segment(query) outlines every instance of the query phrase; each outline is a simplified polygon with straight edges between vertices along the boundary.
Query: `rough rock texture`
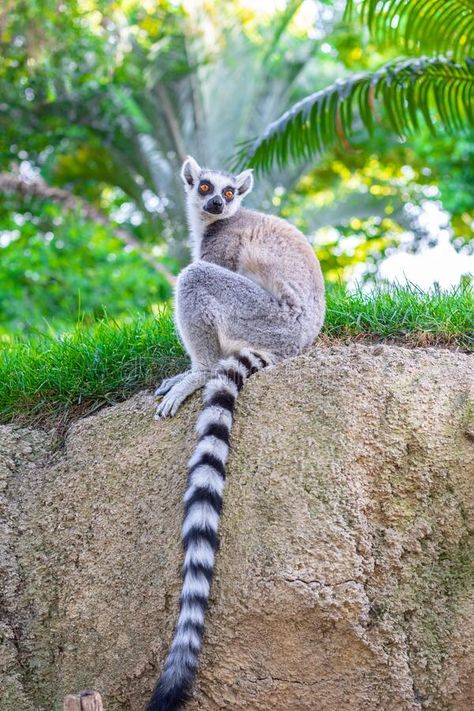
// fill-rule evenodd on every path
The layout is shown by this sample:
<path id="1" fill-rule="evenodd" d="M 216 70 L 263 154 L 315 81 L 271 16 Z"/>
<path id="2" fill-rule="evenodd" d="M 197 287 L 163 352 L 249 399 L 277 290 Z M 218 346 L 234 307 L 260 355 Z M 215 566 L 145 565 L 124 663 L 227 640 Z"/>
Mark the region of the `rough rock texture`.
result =
<path id="1" fill-rule="evenodd" d="M 474 708 L 474 377 L 472 357 L 447 351 L 352 345 L 318 349 L 250 379 L 241 396 L 233 438 L 219 556 L 201 668 L 191 711 L 294 711 L 311 709 L 315 711 L 467 711 Z M 144 393 L 74 424 L 63 449 L 53 452 L 49 434 L 7 426 L 0 429 L 0 710 L 5 711 L 59 710 L 64 693 L 94 687 L 103 693 L 107 711 L 140 711 L 155 680 L 172 633 L 179 592 L 181 498 L 185 483 L 185 464 L 193 445 L 193 427 L 200 400 L 196 396 L 173 421 L 154 422 L 152 396 Z"/>

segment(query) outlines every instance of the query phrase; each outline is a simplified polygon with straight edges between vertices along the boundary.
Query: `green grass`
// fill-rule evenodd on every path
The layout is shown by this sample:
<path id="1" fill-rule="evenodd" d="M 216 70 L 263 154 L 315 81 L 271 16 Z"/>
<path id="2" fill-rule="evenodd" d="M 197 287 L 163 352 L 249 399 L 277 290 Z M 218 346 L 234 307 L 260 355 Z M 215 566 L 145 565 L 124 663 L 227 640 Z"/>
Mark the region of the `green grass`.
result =
<path id="1" fill-rule="evenodd" d="M 54 419 L 67 422 L 72 417 L 90 413 L 103 405 L 123 400 L 142 388 L 154 385 L 157 381 L 182 369 L 187 365 L 187 359 L 177 338 L 170 313 L 165 310 L 156 317 L 136 317 L 131 322 L 119 323 L 106 319 L 93 326 L 76 326 L 70 334 L 56 338 L 41 336 L 26 340 L 15 340 L 0 347 L 0 422 L 4 423 L 14 418 L 30 423 Z"/>
<path id="2" fill-rule="evenodd" d="M 139 317 L 121 324 L 105 320 L 92 327 L 78 326 L 66 336 L 55 338 L 40 336 L 27 340 L 13 339 L 0 346 L 0 423 L 16 419 L 23 423 L 53 422 L 58 426 L 66 426 L 70 419 L 93 411 L 106 404 L 121 401 L 142 388 L 153 386 L 166 376 L 185 368 L 187 360 L 175 333 L 171 314 L 164 309 L 157 317 Z M 474 340 L 474 290 L 470 287 L 447 292 L 424 293 L 412 287 L 390 287 L 368 294 L 358 291 L 352 294 L 340 288 L 329 290 L 327 315 L 321 344 L 338 340 L 361 340 L 394 342 L 410 346 L 438 345 L 472 351 Z"/>
<path id="3" fill-rule="evenodd" d="M 386 340 L 414 346 L 439 345 L 459 348 L 470 352 L 474 346 L 474 289 L 469 283 L 464 286 L 447 291 L 434 290 L 428 293 L 413 286 L 393 286 L 379 288 L 370 293 L 361 291 L 349 292 L 341 287 L 328 293 L 328 308 L 324 331 L 328 336 L 338 338 L 366 338 L 370 340 Z"/>

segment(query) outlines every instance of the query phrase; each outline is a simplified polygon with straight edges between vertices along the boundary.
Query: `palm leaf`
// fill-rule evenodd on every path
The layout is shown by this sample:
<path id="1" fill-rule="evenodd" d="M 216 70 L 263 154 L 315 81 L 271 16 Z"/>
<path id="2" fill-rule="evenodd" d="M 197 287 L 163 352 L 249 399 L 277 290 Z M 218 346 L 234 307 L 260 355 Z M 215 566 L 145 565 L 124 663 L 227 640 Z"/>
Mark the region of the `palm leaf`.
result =
<path id="1" fill-rule="evenodd" d="M 417 130 L 424 122 L 434 134 L 438 125 L 452 134 L 474 124 L 474 61 L 470 60 L 462 64 L 441 57 L 431 58 L 422 57 L 391 62 L 374 73 L 369 72 L 353 75 L 347 79 L 337 81 L 324 89 L 306 97 L 269 125 L 262 136 L 240 145 L 236 160 L 237 165 L 249 165 L 267 172 L 276 163 L 281 169 L 290 162 L 301 162 L 323 151 L 337 140 L 346 147 L 355 124 L 362 125 L 372 133 L 375 117 L 401 136 Z"/>
<path id="2" fill-rule="evenodd" d="M 402 46 L 411 53 L 420 53 L 431 52 L 439 54 L 448 54 L 458 60 L 471 56 L 474 49 L 474 0 L 384 0 L 362 0 L 358 2 L 347 0 L 346 11 L 346 19 L 350 20 L 358 13 L 363 22 L 367 24 L 372 35 L 381 44 Z"/>

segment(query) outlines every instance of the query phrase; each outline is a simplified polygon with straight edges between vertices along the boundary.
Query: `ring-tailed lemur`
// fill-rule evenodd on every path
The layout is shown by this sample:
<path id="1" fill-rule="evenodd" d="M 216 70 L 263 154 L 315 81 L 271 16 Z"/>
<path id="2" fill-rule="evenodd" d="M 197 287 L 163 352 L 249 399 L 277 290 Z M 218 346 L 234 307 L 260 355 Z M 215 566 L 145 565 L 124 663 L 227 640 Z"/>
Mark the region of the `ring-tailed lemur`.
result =
<path id="1" fill-rule="evenodd" d="M 177 281 L 175 299 L 175 313 L 177 328 L 191 360 L 191 370 L 164 381 L 155 393 L 164 396 L 156 411 L 157 420 L 173 414 L 189 395 L 205 385 L 204 406 L 197 420 L 198 444 L 189 463 L 182 537 L 184 552 L 183 581 L 178 620 L 173 641 L 160 678 L 148 707 L 148 711 L 174 711 L 183 707 L 196 673 L 218 540 L 218 527 L 222 507 L 225 472 L 234 407 L 238 393 L 249 376 L 267 366 L 299 353 L 313 342 L 323 325 L 325 306 L 323 281 L 320 266 L 306 239 L 296 228 L 279 218 L 241 208 L 242 199 L 253 187 L 252 171 L 247 170 L 236 176 L 223 172 L 200 168 L 193 158 L 187 157 L 181 172 L 187 194 L 187 207 L 194 262 L 182 271 Z"/>

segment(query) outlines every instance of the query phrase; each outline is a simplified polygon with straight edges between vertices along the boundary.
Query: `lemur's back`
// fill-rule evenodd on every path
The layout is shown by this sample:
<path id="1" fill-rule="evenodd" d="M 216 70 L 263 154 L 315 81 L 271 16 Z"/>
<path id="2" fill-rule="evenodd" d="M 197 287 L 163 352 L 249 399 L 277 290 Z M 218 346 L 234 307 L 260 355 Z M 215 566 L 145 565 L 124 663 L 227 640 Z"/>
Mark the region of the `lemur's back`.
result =
<path id="1" fill-rule="evenodd" d="M 201 243 L 201 259 L 214 263 L 248 277 L 262 286 L 290 308 L 318 322 L 314 335 L 318 332 L 324 315 L 324 286 L 320 265 L 306 239 L 299 230 L 286 221 L 274 216 L 240 208 L 238 212 L 230 218 L 216 221 L 207 227 Z"/>

